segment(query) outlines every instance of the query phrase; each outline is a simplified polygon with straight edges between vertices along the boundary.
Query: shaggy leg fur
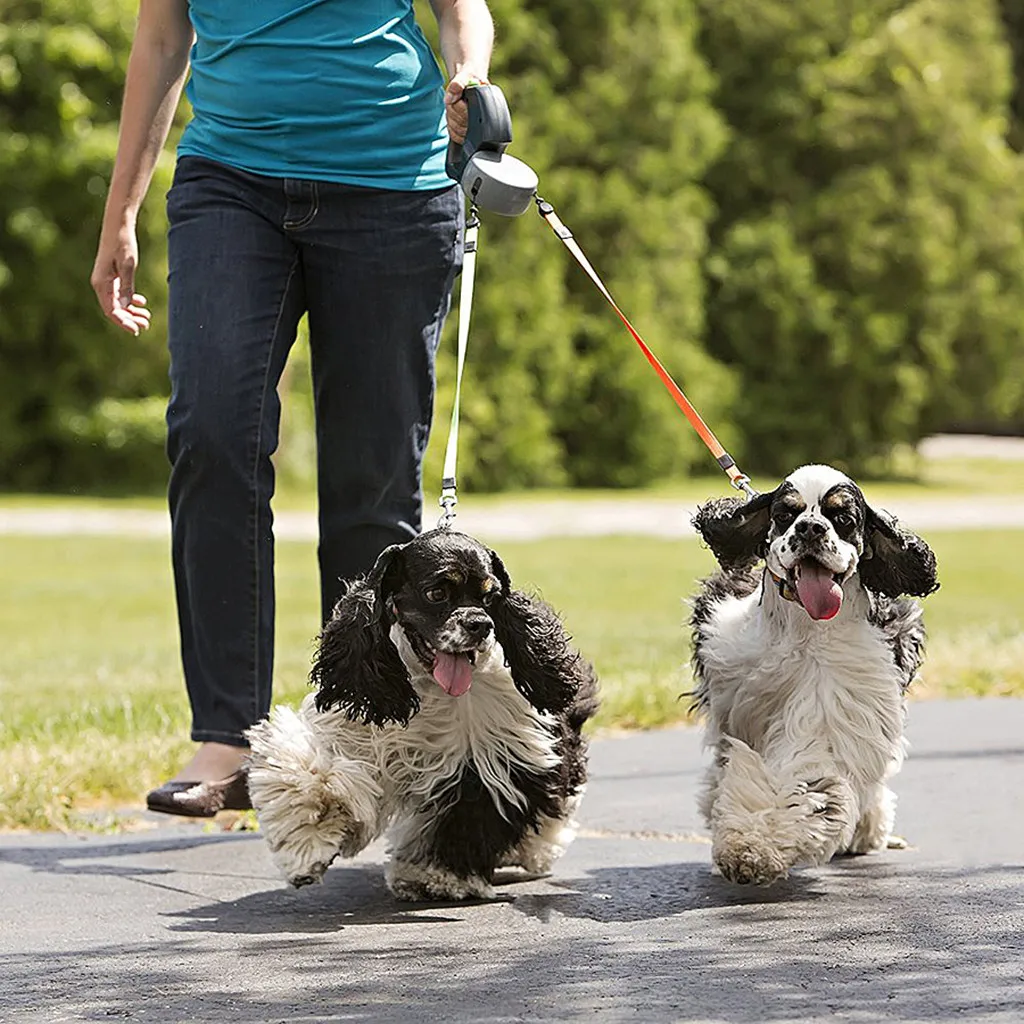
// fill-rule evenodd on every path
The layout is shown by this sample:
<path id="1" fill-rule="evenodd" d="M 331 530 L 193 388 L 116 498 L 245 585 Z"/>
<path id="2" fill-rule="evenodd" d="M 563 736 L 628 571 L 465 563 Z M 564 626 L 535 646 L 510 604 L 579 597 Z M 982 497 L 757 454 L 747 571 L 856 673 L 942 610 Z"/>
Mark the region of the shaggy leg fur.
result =
<path id="1" fill-rule="evenodd" d="M 284 707 L 276 707 L 269 718 L 248 731 L 252 752 L 249 773 L 250 794 L 274 861 L 287 880 L 296 887 L 320 881 L 329 864 L 338 856 L 352 856 L 367 845 L 379 832 L 379 809 L 382 793 L 374 766 L 366 760 L 351 758 L 325 739 L 326 730 L 317 726 L 337 715 L 320 715 L 306 702 L 298 713 Z"/>
<path id="2" fill-rule="evenodd" d="M 871 853 L 885 848 L 889 845 L 895 820 L 896 796 L 885 784 L 879 783 L 871 789 L 867 799 L 863 802 L 861 814 L 852 839 L 846 852 L 855 855 Z M 906 847 L 905 841 L 897 840 L 895 844 L 896 848 Z"/>
<path id="3" fill-rule="evenodd" d="M 566 800 L 564 812 L 560 817 L 542 816 L 536 831 L 530 831 L 515 848 L 500 859 L 498 867 L 520 867 L 530 875 L 544 875 L 549 873 L 555 861 L 563 855 L 576 836 L 579 828 L 575 815 L 585 793 L 582 787 L 578 792 Z"/>
<path id="4" fill-rule="evenodd" d="M 385 879 L 389 889 L 396 898 L 408 902 L 431 901 L 459 901 L 471 899 L 489 899 L 495 895 L 490 882 L 490 870 L 473 870 L 463 866 L 459 871 L 441 861 L 429 837 L 434 823 L 434 813 L 428 810 L 404 821 L 392 836 L 391 858 L 385 869 Z"/>
<path id="5" fill-rule="evenodd" d="M 499 806 L 494 795 L 485 786 L 473 760 L 463 763 L 457 782 L 429 798 L 395 836 L 393 859 L 386 877 L 393 894 L 405 900 L 486 898 L 494 895 L 489 881 L 498 865 L 509 862 L 513 851 L 519 851 L 532 866 L 547 869 L 555 855 L 553 823 L 561 823 L 563 802 L 551 796 L 545 778 L 513 769 L 510 777 L 522 800 L 517 804 L 510 801 Z M 530 848 L 523 848 L 530 838 L 536 841 Z"/>
<path id="6" fill-rule="evenodd" d="M 767 885 L 787 875 L 796 864 L 822 864 L 848 842 L 853 830 L 856 801 L 850 785 L 827 760 L 808 750 L 785 766 L 770 765 L 761 755 L 739 740 L 727 737 L 720 742 L 717 761 L 708 777 L 702 805 L 712 832 L 712 858 L 723 877 L 740 884 Z"/>
<path id="7" fill-rule="evenodd" d="M 437 864 L 423 864 L 396 858 L 390 861 L 385 871 L 385 879 L 389 889 L 397 899 L 408 902 L 433 901 L 452 902 L 476 899 L 492 899 L 495 891 L 487 880 L 477 875 L 461 876 Z"/>

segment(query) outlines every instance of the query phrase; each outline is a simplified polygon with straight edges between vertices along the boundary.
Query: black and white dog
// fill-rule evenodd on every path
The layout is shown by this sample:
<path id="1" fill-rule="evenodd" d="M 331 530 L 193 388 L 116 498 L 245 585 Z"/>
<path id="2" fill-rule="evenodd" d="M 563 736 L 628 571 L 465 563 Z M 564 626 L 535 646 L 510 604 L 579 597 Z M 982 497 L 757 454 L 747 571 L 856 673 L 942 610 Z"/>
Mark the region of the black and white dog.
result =
<path id="1" fill-rule="evenodd" d="M 385 550 L 367 577 L 351 583 L 321 635 L 311 677 L 318 690 L 295 711 L 280 706 L 251 731 L 250 793 L 274 860 L 295 887 L 320 880 L 334 858 L 352 856 L 390 828 L 391 850 L 385 880 L 394 895 L 403 900 L 452 900 L 489 897 L 494 869 L 517 865 L 533 875 L 547 872 L 575 835 L 574 815 L 586 781 L 586 744 L 580 729 L 598 707 L 593 667 L 578 654 L 552 608 L 514 588 L 498 555 L 467 535 L 441 528 Z"/>
<path id="2" fill-rule="evenodd" d="M 904 696 L 922 661 L 924 637 L 920 605 L 902 595 L 925 596 L 937 588 L 935 557 L 926 543 L 868 505 L 859 487 L 847 476 L 827 466 L 813 465 L 797 469 L 775 490 L 746 502 L 735 498 L 715 500 L 699 508 L 693 523 L 715 555 L 723 570 L 705 581 L 693 608 L 695 706 L 705 719 L 707 744 L 715 754 L 705 780 L 700 806 L 712 833 L 714 863 L 725 877 L 737 883 L 771 884 L 797 865 L 820 865 L 839 852 L 868 853 L 891 844 L 896 800 L 885 781 L 900 768 L 904 754 Z"/>

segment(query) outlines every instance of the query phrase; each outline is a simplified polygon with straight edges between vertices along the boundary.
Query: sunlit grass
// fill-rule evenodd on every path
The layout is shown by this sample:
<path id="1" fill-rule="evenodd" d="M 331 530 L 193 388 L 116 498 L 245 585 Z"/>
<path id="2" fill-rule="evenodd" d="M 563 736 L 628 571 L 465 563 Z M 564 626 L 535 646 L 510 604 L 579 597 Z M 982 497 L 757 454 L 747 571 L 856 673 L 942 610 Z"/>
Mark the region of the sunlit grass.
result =
<path id="1" fill-rule="evenodd" d="M 0 634 L 0 827 L 63 828 L 89 808 L 139 803 L 141 794 L 173 773 L 189 751 L 187 706 L 180 674 L 167 542 L 147 539 L 0 537 L 0 592 L 4 597 Z M 501 545 L 501 553 L 518 585 L 537 589 L 562 612 L 575 640 L 600 670 L 603 698 L 599 728 L 650 727 L 680 720 L 687 713 L 689 680 L 685 598 L 712 567 L 710 555 L 695 542 L 626 537 L 563 539 Z M 1024 694 L 1024 605 L 1017 570 L 1024 557 L 1024 530 L 928 534 L 939 558 L 942 589 L 926 602 L 930 653 L 917 695 Z M 303 695 L 318 614 L 313 545 L 281 542 L 278 547 L 277 700 L 294 702 Z"/>

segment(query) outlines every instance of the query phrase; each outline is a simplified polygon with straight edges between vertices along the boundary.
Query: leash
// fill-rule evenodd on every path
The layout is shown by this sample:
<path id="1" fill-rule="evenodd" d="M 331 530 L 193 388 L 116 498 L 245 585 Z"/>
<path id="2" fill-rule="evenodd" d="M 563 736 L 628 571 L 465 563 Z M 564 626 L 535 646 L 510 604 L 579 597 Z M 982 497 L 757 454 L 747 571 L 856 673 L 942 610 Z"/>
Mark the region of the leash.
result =
<path id="1" fill-rule="evenodd" d="M 717 462 L 720 467 L 729 477 L 733 487 L 744 492 L 751 498 L 757 496 L 757 491 L 751 486 L 750 479 L 740 470 L 732 456 L 728 453 L 674 380 L 624 314 L 574 238 L 573 234 L 558 217 L 553 206 L 538 195 L 533 196 L 540 215 L 577 261 L 610 305 L 635 341 L 689 422 Z"/>
<path id="2" fill-rule="evenodd" d="M 455 518 L 455 509 L 458 501 L 456 475 L 458 452 L 458 434 L 460 418 L 461 387 L 468 343 L 477 251 L 477 239 L 480 223 L 476 205 L 471 205 L 465 228 L 463 268 L 461 274 L 455 391 L 449 433 L 446 447 L 439 502 L 443 511 L 438 523 L 438 528 L 450 528 Z"/>
<path id="3" fill-rule="evenodd" d="M 696 432 L 736 489 L 744 491 L 751 499 L 757 495 L 750 482 L 619 307 L 566 226 L 559 219 L 552 205 L 538 195 L 538 175 L 526 164 L 504 152 L 512 139 L 511 115 L 501 89 L 492 84 L 479 82 L 468 85 L 464 92 L 468 121 L 465 139 L 459 144 L 449 143 L 445 173 L 459 184 L 471 203 L 471 217 L 475 223 L 477 206 L 508 216 L 519 216 L 534 201 L 541 216 L 578 262 L 611 306 Z M 469 229 L 467 224 L 466 261 L 464 265 L 464 278 L 460 308 L 459 375 L 442 487 L 443 525 L 448 525 L 455 513 L 455 458 L 457 442 L 459 387 L 464 356 L 464 332 L 468 335 L 469 305 L 466 296 L 472 294 L 472 262 L 475 258 L 475 230 L 471 252 Z"/>

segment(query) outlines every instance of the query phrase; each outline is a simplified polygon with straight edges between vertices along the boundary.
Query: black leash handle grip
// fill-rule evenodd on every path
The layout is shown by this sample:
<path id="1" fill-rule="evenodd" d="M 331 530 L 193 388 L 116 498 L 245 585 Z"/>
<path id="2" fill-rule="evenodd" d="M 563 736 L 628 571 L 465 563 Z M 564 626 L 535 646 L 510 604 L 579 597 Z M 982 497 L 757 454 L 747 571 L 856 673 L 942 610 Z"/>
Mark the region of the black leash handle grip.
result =
<path id="1" fill-rule="evenodd" d="M 467 107 L 468 120 L 466 136 L 462 144 L 449 141 L 445 169 L 449 177 L 460 183 L 471 158 L 477 151 L 489 151 L 501 155 L 512 140 L 512 124 L 510 111 L 503 93 L 498 86 L 488 83 L 468 84 L 462 94 Z"/>

